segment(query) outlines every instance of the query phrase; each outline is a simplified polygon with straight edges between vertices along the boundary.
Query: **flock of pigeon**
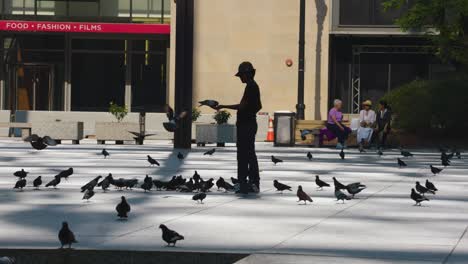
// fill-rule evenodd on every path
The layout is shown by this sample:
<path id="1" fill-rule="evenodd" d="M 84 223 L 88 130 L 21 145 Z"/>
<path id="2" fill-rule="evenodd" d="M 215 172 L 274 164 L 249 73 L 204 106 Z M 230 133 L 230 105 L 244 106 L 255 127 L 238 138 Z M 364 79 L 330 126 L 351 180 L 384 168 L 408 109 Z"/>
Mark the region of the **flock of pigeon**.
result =
<path id="1" fill-rule="evenodd" d="M 180 176 L 173 176 L 171 180 L 167 181 L 156 180 L 147 175 L 140 185 L 138 179 L 127 179 L 123 178 L 115 179 L 111 173 L 105 177 L 98 176 L 79 188 L 83 194 L 83 200 L 89 201 L 95 194 L 94 188 L 100 187 L 104 193 L 112 186 L 119 190 L 131 190 L 138 187 L 145 192 L 151 191 L 153 188 L 159 191 L 177 191 L 187 193 L 195 193 L 191 199 L 199 203 L 203 203 L 211 189 L 215 186 L 220 190 L 227 192 L 234 192 L 239 189 L 239 181 L 231 176 L 230 183 L 221 177 L 215 182 L 213 178 L 204 180 L 196 170 L 194 174 L 189 180 Z M 366 185 L 359 182 L 344 184 L 333 177 L 334 195 L 337 201 L 351 200 L 358 194 L 366 189 Z M 430 200 L 425 195 L 429 193 L 434 195 L 438 190 L 432 182 L 426 180 L 424 187 L 418 180 L 415 187 L 411 189 L 410 198 L 420 207 L 422 202 Z M 72 244 L 77 242 L 73 233 L 70 229 L 67 222 L 64 222 L 58 236 L 63 249 L 67 244 L 70 249 Z M 183 236 L 161 224 L 162 238 L 169 246 L 175 246 L 178 240 L 184 240 Z M 60 172 L 44 185 L 47 187 L 57 188 L 63 179 L 67 180 L 74 172 L 72 167 Z M 123 195 L 120 202 L 116 207 L 118 219 L 127 219 L 132 208 Z M 18 179 L 14 188 L 21 191 L 26 187 L 28 172 L 22 169 L 13 173 Z M 441 150 L 441 160 L 443 166 L 449 166 L 454 157 L 461 159 L 461 153 L 455 150 L 448 154 L 446 150 Z M 304 190 L 299 184 L 296 194 L 299 202 L 313 202 L 312 198 Z M 273 184 L 277 192 L 292 191 L 292 187 L 278 181 L 274 179 Z M 332 185 L 322 180 L 319 175 L 315 175 L 315 182 L 319 191 Z M 43 177 L 39 176 L 33 180 L 32 186 L 38 190 L 43 184 Z M 148 155 L 147 160 L 149 166 L 160 166 L 160 162 Z M 53 144 L 52 139 L 46 138 L 42 139 L 34 138 L 34 142 L 40 141 L 44 144 Z M 443 169 L 430 165 L 431 172 L 435 175 L 441 173 Z M 401 149 L 401 154 L 403 158 L 413 157 L 413 153 Z M 397 158 L 399 169 L 409 166 L 401 158 Z M 275 165 L 284 161 L 271 155 L 271 162 Z M 104 148 L 100 153 L 106 160 L 111 154 Z M 216 152 L 214 148 L 202 154 L 211 156 Z M 338 156 L 344 160 L 346 155 L 342 148 Z M 179 151 L 177 158 L 181 161 L 186 157 Z M 310 151 L 306 156 L 309 160 L 314 159 Z M 379 150 L 378 155 L 384 155 Z"/>

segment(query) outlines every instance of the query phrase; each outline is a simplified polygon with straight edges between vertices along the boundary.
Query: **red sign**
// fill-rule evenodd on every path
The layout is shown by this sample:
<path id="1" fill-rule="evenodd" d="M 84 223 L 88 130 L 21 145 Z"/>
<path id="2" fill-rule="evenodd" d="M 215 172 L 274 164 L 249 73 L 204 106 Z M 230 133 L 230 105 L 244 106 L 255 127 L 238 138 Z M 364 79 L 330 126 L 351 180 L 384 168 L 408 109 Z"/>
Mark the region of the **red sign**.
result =
<path id="1" fill-rule="evenodd" d="M 36 21 L 20 21 L 0 20 L 0 31 L 31 32 L 62 32 L 85 33 L 116 33 L 139 34 L 170 34 L 170 25 L 166 24 L 141 24 L 119 23 L 91 23 L 69 22 L 58 22 Z"/>

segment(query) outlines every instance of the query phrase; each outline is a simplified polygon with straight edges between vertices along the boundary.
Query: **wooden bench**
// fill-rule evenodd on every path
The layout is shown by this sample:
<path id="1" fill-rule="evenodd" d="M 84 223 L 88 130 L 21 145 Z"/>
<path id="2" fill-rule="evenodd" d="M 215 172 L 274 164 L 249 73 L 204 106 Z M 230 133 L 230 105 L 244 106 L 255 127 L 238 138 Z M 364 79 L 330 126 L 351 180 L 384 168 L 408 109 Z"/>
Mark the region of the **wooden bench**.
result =
<path id="1" fill-rule="evenodd" d="M 21 135 L 23 139 L 31 135 L 32 124 L 30 123 L 11 122 L 0 122 L 0 127 L 17 128 L 21 129 Z"/>
<path id="2" fill-rule="evenodd" d="M 321 147 L 320 142 L 320 130 L 326 127 L 326 121 L 322 120 L 296 120 L 296 130 L 295 135 L 296 145 L 301 146 L 308 146 Z M 347 145 L 356 145 L 356 137 L 351 134 L 347 141 Z M 307 136 L 306 140 L 302 140 L 301 135 L 301 130 L 310 130 L 313 132 Z M 335 139 L 330 141 L 324 140 L 324 145 L 337 145 L 337 139 Z M 351 122 L 347 121 L 342 124 L 349 127 Z"/>

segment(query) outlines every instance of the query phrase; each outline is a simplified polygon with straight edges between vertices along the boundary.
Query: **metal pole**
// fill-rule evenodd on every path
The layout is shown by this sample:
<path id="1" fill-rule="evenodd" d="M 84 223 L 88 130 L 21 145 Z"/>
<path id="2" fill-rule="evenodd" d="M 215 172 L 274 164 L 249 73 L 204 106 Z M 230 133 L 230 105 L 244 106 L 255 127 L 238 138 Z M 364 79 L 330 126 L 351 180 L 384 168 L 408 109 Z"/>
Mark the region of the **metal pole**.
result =
<path id="1" fill-rule="evenodd" d="M 305 120 L 304 88 L 304 83 L 305 61 L 305 18 L 306 0 L 300 0 L 300 12 L 299 35 L 299 47 L 298 80 L 298 96 L 296 108 L 296 112 L 297 112 L 296 116 L 298 120 Z"/>
<path id="2" fill-rule="evenodd" d="M 194 0 L 178 0 L 176 4 L 176 27 L 175 68 L 175 112 L 178 114 L 184 111 L 189 111 L 191 114 L 192 104 L 193 68 L 193 58 L 194 26 Z M 185 118 L 178 121 L 178 127 L 174 136 L 174 147 L 176 148 L 191 149 L 191 116 L 190 114 Z"/>

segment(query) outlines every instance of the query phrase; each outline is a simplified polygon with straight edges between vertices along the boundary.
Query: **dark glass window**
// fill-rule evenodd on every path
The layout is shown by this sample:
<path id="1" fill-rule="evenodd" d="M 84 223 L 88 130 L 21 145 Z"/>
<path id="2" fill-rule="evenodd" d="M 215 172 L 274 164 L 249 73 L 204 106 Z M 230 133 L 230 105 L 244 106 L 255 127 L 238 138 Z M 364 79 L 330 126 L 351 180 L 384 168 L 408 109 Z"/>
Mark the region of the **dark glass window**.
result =
<path id="1" fill-rule="evenodd" d="M 407 6 L 400 9 L 390 10 L 385 11 L 382 5 L 383 0 L 341 0 L 339 8 L 340 9 L 339 18 L 339 24 L 342 25 L 370 26 L 387 25 L 394 25 L 396 19 L 402 15 L 407 9 Z M 412 5 L 412 1 L 408 1 L 408 6 Z"/>

